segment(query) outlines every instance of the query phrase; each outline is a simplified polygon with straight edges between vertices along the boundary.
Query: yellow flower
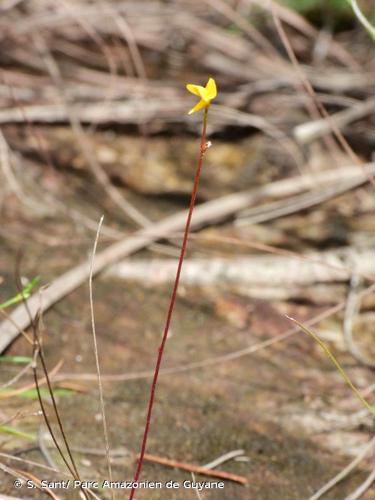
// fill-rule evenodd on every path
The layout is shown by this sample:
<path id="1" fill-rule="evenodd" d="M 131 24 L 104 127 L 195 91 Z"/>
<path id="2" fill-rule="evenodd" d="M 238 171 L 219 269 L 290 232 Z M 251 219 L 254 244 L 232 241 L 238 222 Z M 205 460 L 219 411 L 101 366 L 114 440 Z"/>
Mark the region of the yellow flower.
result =
<path id="1" fill-rule="evenodd" d="M 190 110 L 188 114 L 191 114 L 203 108 L 207 107 L 211 104 L 211 100 L 215 98 L 217 94 L 217 90 L 215 80 L 210 77 L 205 87 L 193 84 L 187 84 L 186 87 L 188 91 L 198 96 L 201 100 Z"/>

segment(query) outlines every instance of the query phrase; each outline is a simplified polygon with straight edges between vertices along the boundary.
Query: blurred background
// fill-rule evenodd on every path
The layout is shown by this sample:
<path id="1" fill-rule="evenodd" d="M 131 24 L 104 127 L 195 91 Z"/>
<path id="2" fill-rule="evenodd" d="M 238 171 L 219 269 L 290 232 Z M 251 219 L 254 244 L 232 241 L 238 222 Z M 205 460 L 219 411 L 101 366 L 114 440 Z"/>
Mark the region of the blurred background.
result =
<path id="1" fill-rule="evenodd" d="M 133 238 L 137 231 L 152 228 L 160 237 L 103 261 L 94 284 L 95 317 L 109 426 L 114 480 L 131 480 L 142 436 L 150 382 L 175 272 L 183 223 L 170 224 L 168 217 L 182 215 L 188 206 L 199 149 L 202 113 L 186 114 L 197 100 L 185 90 L 186 83 L 205 85 L 209 77 L 215 78 L 219 92 L 209 111 L 208 138 L 213 144 L 206 152 L 195 218 L 172 327 L 160 378 L 148 449 L 153 455 L 202 466 L 224 456 L 213 468 L 246 478 L 246 485 L 226 480 L 224 490 L 201 492 L 203 499 L 373 498 L 374 464 L 373 416 L 359 402 L 317 344 L 286 318 L 286 314 L 306 323 L 329 345 L 362 395 L 373 399 L 375 358 L 374 231 L 375 56 L 370 24 L 375 20 L 374 1 L 333 0 L 180 0 L 170 1 L 2 0 L 0 7 L 0 301 L 17 294 L 17 272 L 24 282 L 40 275 L 40 284 L 57 293 L 43 319 L 43 341 L 45 356 L 69 440 L 83 478 L 94 479 L 107 477 L 93 350 L 87 275 L 62 294 L 56 280 L 90 258 L 100 217 L 104 215 L 97 253 Z M 16 469 L 40 478 L 61 479 L 54 471 L 41 469 L 27 460 L 66 471 L 45 427 L 32 377 L 30 344 L 11 330 L 5 317 L 1 331 L 0 448 L 0 490 L 14 497 L 41 498 L 40 490 L 14 490 L 12 472 Z M 148 461 L 142 479 L 166 481 L 191 479 L 191 473 Z M 357 466 L 324 492 L 321 488 L 354 459 Z M 198 498 L 194 490 L 169 491 L 168 498 Z M 28 327 L 28 315 L 7 309 L 6 314 Z M 165 491 L 144 491 L 137 498 L 165 498 Z M 72 492 L 54 491 L 61 498 L 71 498 Z M 95 491 L 102 498 L 110 498 L 109 490 Z M 48 409 L 52 406 L 47 392 L 42 394 Z"/>

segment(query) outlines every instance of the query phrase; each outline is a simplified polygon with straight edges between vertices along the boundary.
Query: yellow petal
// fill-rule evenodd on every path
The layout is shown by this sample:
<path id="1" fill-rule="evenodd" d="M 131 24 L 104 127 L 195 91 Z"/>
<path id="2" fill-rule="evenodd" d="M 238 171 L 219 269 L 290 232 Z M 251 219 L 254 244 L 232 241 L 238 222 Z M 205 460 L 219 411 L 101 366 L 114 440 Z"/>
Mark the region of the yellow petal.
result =
<path id="1" fill-rule="evenodd" d="M 202 97 L 202 90 L 203 92 L 205 91 L 204 87 L 198 85 L 192 84 L 187 84 L 186 86 L 187 90 L 197 96 Z"/>
<path id="2" fill-rule="evenodd" d="M 214 99 L 217 95 L 217 89 L 215 80 L 213 78 L 209 78 L 205 88 L 206 99 L 209 100 L 210 100 Z"/>
<path id="3" fill-rule="evenodd" d="M 189 115 L 207 106 L 209 104 L 203 99 L 201 99 L 188 113 Z"/>
<path id="4" fill-rule="evenodd" d="M 209 104 L 209 99 L 206 87 L 203 87 L 199 85 L 189 84 L 186 86 L 189 91 L 198 96 L 202 99 L 206 101 L 207 104 Z"/>

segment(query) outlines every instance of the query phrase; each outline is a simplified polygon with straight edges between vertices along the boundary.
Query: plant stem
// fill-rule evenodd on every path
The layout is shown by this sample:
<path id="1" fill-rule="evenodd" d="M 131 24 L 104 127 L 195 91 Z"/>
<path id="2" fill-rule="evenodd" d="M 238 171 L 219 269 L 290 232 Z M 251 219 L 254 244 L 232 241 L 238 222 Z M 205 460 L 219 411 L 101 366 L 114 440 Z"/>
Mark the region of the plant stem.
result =
<path id="1" fill-rule="evenodd" d="M 364 398 L 356 387 L 355 387 L 350 378 L 325 343 L 311 330 L 295 319 L 290 317 L 286 315 L 286 317 L 298 325 L 303 331 L 309 335 L 318 343 L 325 353 L 333 363 L 342 377 L 357 397 L 361 402 L 369 411 L 375 417 L 375 408 Z"/>
<path id="2" fill-rule="evenodd" d="M 148 406 L 146 421 L 140 454 L 133 482 L 137 482 L 140 476 L 144 459 L 151 420 L 154 401 L 159 372 L 168 335 L 173 312 L 176 300 L 178 287 L 183 263 L 186 251 L 191 221 L 196 199 L 203 162 L 204 155 L 206 150 L 206 130 L 207 126 L 208 106 L 204 111 L 203 124 L 200 147 L 200 152 L 191 197 L 190 205 L 184 231 L 183 240 L 180 253 L 176 275 L 174 284 L 168 309 L 161 343 L 159 347 L 154 374 L 151 386 L 150 396 Z M 133 500 L 135 489 L 133 485 L 129 498 L 129 500 Z"/>

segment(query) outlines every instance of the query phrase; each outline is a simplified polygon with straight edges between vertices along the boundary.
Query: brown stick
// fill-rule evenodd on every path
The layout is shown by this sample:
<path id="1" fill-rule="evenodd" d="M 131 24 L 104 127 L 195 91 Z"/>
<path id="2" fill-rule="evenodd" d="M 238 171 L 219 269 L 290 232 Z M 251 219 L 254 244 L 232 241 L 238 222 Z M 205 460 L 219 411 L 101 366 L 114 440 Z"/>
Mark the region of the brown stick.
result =
<path id="1" fill-rule="evenodd" d="M 230 473 L 223 471 L 218 471 L 212 470 L 196 465 L 183 462 L 179 462 L 172 459 L 161 457 L 146 453 L 144 456 L 144 459 L 150 462 L 156 463 L 183 470 L 207 476 L 212 477 L 218 478 L 230 481 L 239 483 L 244 485 L 247 483 L 247 479 L 243 476 L 238 475 Z M 139 458 L 139 453 L 136 457 Z"/>

